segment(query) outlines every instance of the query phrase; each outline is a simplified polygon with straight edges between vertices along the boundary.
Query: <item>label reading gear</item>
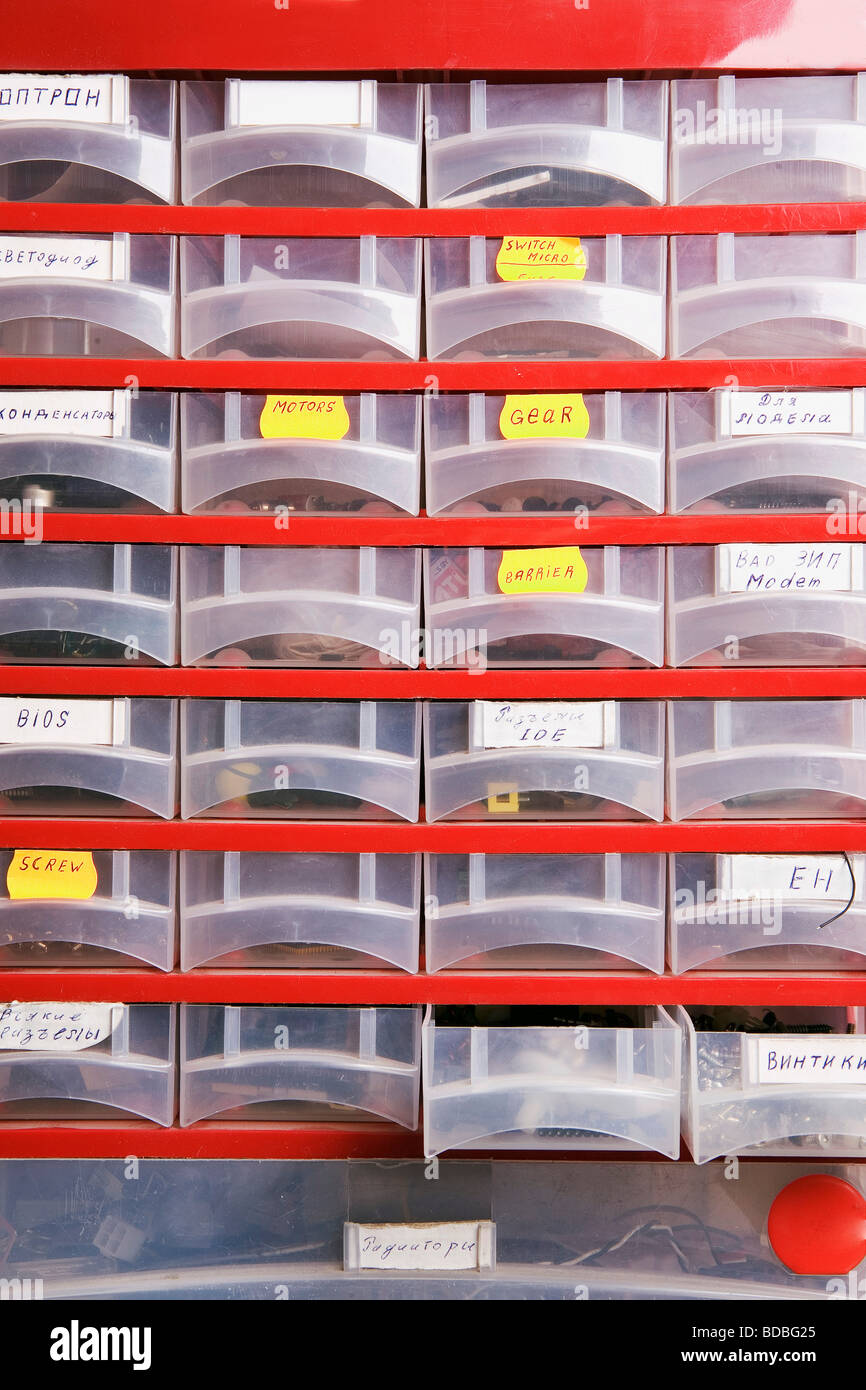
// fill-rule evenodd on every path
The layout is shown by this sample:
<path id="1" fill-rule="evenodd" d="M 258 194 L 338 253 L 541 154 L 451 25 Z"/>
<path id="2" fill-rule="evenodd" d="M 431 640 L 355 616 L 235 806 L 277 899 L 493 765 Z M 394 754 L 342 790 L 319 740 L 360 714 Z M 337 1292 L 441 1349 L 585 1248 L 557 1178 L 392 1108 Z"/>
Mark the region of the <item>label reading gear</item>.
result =
<path id="1" fill-rule="evenodd" d="M 501 280 L 510 282 L 529 280 L 583 280 L 587 270 L 586 253 L 578 237 L 541 238 L 537 237 L 503 237 L 495 262 L 496 270 Z"/>
<path id="2" fill-rule="evenodd" d="M 581 393 L 564 394 L 510 395 L 505 397 L 499 420 L 500 433 L 504 439 L 511 440 L 561 438 L 587 438 L 591 420 Z"/>
<path id="3" fill-rule="evenodd" d="M 91 851 L 25 850 L 14 850 L 6 875 L 7 892 L 11 900 L 35 899 L 88 900 L 94 896 L 97 886 L 97 872 Z"/>
<path id="4" fill-rule="evenodd" d="M 351 427 L 343 396 L 326 397 L 281 395 L 268 395 L 266 399 L 260 417 L 260 433 L 262 438 L 300 438 L 326 440 L 338 440 L 345 437 Z"/>
<path id="5" fill-rule="evenodd" d="M 569 546 L 528 550 L 503 551 L 497 577 L 498 590 L 506 595 L 519 594 L 583 593 L 588 583 L 588 569 L 578 546 Z"/>

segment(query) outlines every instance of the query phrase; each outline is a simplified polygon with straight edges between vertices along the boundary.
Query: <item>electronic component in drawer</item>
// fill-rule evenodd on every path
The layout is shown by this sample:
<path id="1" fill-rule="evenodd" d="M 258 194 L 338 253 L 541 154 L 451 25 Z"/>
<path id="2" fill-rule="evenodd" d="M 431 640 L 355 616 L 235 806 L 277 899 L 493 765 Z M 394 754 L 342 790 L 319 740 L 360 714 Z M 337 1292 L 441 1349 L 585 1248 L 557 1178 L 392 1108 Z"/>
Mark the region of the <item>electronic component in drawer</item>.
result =
<path id="1" fill-rule="evenodd" d="M 421 283 L 421 241 L 416 238 L 364 236 L 353 238 L 272 238 L 231 236 L 189 236 L 181 238 L 181 340 L 183 357 L 216 359 L 277 358 L 387 360 L 418 360 L 420 348 Z"/>
<path id="2" fill-rule="evenodd" d="M 175 349 L 175 238 L 166 235 L 117 233 L 80 236 L 52 233 L 33 235 L 0 233 L 0 356 L 59 356 L 113 358 L 173 357 Z"/>
<path id="3" fill-rule="evenodd" d="M 534 549 L 432 549 L 425 552 L 425 612 L 428 666 L 595 667 L 661 666 L 664 661 L 664 561 L 661 547 L 582 547 L 575 545 Z"/>
<path id="4" fill-rule="evenodd" d="M 421 400 L 417 395 L 368 392 L 330 396 L 226 392 L 207 394 L 190 392 L 182 396 L 182 491 L 184 512 L 271 513 L 276 526 L 289 528 L 292 513 L 386 515 L 419 513 L 420 502 Z"/>
<path id="5" fill-rule="evenodd" d="M 428 239 L 425 246 L 425 283 L 428 357 L 467 360 L 503 358 L 578 359 L 651 359 L 665 355 L 665 295 L 667 252 L 665 238 L 612 235 L 586 238 L 576 234 L 568 237 L 518 236 Z"/>

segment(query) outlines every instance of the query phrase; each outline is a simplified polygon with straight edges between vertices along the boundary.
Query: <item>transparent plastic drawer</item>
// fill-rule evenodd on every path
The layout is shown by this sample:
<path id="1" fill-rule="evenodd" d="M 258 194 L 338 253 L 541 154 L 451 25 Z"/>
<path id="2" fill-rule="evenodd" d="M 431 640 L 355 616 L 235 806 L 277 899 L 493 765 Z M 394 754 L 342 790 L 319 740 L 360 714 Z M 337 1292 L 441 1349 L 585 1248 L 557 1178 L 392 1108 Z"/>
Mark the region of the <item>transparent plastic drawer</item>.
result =
<path id="1" fill-rule="evenodd" d="M 169 972 L 175 961 L 175 854 L 164 851 L 104 851 L 10 850 L 0 850 L 0 966 L 64 968 L 143 964 Z"/>
<path id="2" fill-rule="evenodd" d="M 544 550 L 432 549 L 425 552 L 425 613 L 428 666 L 592 667 L 661 666 L 664 661 L 664 563 L 662 547 L 568 547 Z"/>
<path id="3" fill-rule="evenodd" d="M 0 659 L 5 663 L 60 662 L 70 664 L 173 664 L 176 657 L 176 591 L 177 557 L 174 546 L 74 543 L 0 546 Z"/>
<path id="4" fill-rule="evenodd" d="M 421 706 L 406 702 L 325 702 L 197 699 L 182 701 L 182 816 L 274 817 L 309 819 L 400 819 L 417 822 L 419 811 Z"/>
<path id="5" fill-rule="evenodd" d="M 82 1005 L 89 1012 L 79 1015 L 73 1003 L 41 1009 L 38 1003 L 0 1004 L 0 1120 L 89 1120 L 133 1116 L 169 1127 L 175 1115 L 175 1009 L 169 1004 Z M 65 1037 L 96 1038 L 78 1043 L 79 1050 L 66 1051 L 17 1047 L 14 1036 L 55 1037 L 62 1031 Z"/>
<path id="6" fill-rule="evenodd" d="M 181 291 L 182 353 L 187 358 L 267 358 L 417 360 L 420 348 L 421 254 L 419 239 L 364 236 L 356 239 L 231 237 L 183 237 L 181 249 Z"/>
<path id="7" fill-rule="evenodd" d="M 121 232 L 80 237 L 54 233 L 36 236 L 0 233 L 0 356 L 82 356 L 104 358 L 173 357 L 175 344 L 175 237 Z"/>
<path id="8" fill-rule="evenodd" d="M 670 355 L 675 358 L 805 358 L 862 356 L 866 348 L 866 232 L 758 235 L 723 233 L 716 236 L 680 236 L 671 238 L 671 292 Z"/>
<path id="9" fill-rule="evenodd" d="M 661 393 L 607 393 L 526 396 L 437 394 L 425 396 L 426 511 L 430 514 L 448 513 L 467 515 L 487 511 L 543 513 L 553 511 L 621 514 L 664 511 L 665 399 Z"/>
<path id="10" fill-rule="evenodd" d="M 437 702 L 425 705 L 425 795 L 427 820 L 479 820 L 520 817 L 535 820 L 634 819 L 662 820 L 664 808 L 664 732 L 662 703 L 655 701 L 601 701 L 530 705 L 475 701 L 455 703 Z M 502 720 L 507 727 L 505 747 L 497 729 Z"/>
<path id="11" fill-rule="evenodd" d="M 424 1142 L 427 1157 L 457 1148 L 537 1150 L 550 1149 L 647 1149 L 678 1158 L 680 1146 L 681 1030 L 663 1008 L 653 1007 L 633 1010 L 633 1024 L 560 1026 L 450 1026 L 434 1022 L 433 1011 L 428 1011 L 423 1031 Z M 593 1017 L 604 1018 L 606 1012 L 598 1009 Z"/>
<path id="12" fill-rule="evenodd" d="M 710 1012 L 677 1006 L 676 1015 L 684 1035 L 683 1097 L 684 1135 L 695 1163 L 739 1152 L 789 1156 L 861 1158 L 866 1150 L 866 1112 L 864 1086 L 866 1075 L 866 1030 L 863 1008 L 787 1007 L 779 1015 L 771 1009 L 714 1008 Z"/>
<path id="13" fill-rule="evenodd" d="M 841 700 L 677 701 L 669 703 L 669 807 L 672 820 L 746 818 L 863 818 L 866 801 L 866 700 Z"/>
<path id="14" fill-rule="evenodd" d="M 661 357 L 665 350 L 665 300 L 666 246 L 664 237 L 611 236 L 572 239 L 580 242 L 567 253 L 573 263 L 570 278 L 536 278 L 538 266 L 527 274 L 524 262 L 535 256 L 560 256 L 554 244 L 567 239 L 537 237 L 428 239 L 425 249 L 425 281 L 428 357 L 473 360 L 489 358 L 598 359 L 648 359 Z"/>
<path id="15" fill-rule="evenodd" d="M 426 88 L 427 188 L 429 206 L 551 207 L 659 204 L 666 201 L 667 151 L 667 84 L 660 81 L 627 81 L 613 77 L 601 82 L 498 85 L 484 81 L 431 85 Z"/>
<path id="16" fill-rule="evenodd" d="M 217 394 L 186 393 L 182 399 L 182 487 L 184 512 L 273 512 L 276 520 L 288 526 L 291 513 L 363 512 L 373 514 L 418 513 L 420 501 L 421 400 L 416 395 L 367 393 L 329 397 L 272 395 L 229 392 Z"/>
<path id="17" fill-rule="evenodd" d="M 250 81 L 231 77 L 223 82 L 185 82 L 181 84 L 182 141 L 181 146 L 183 201 L 187 204 L 320 207 L 418 207 L 420 199 L 421 159 L 421 88 L 418 84 L 362 81 Z"/>
<path id="18" fill-rule="evenodd" d="M 622 969 L 626 962 L 661 974 L 664 968 L 665 857 L 651 854 L 473 855 L 427 855 L 425 865 L 425 956 L 428 973 L 456 966 L 462 969 Z"/>
<path id="19" fill-rule="evenodd" d="M 779 77 L 722 77 L 680 80 L 672 83 L 671 202 L 735 204 L 851 201 L 866 198 L 866 75 L 862 74 Z"/>
<path id="20" fill-rule="evenodd" d="M 283 968 L 313 969 L 393 967 L 415 973 L 418 968 L 420 928 L 420 855 L 232 852 L 183 853 L 181 863 L 181 960 L 184 971 L 203 965 L 228 968 L 264 965 Z"/>
<path id="21" fill-rule="evenodd" d="M 841 512 L 848 509 L 851 492 L 866 492 L 866 389 L 859 387 L 852 390 L 671 393 L 669 400 L 670 438 L 669 502 L 672 512 L 751 512 L 775 509 L 780 511 Z"/>
<path id="22" fill-rule="evenodd" d="M 795 854 L 779 855 L 703 853 L 670 856 L 670 963 L 676 975 L 692 969 L 731 970 L 865 970 L 866 959 L 866 887 L 862 854 Z"/>
<path id="23" fill-rule="evenodd" d="M 180 1120 L 183 1127 L 229 1111 L 231 1119 L 341 1120 L 386 1120 L 414 1131 L 418 1126 L 420 1079 L 420 1009 L 283 1006 L 242 1007 L 211 1005 L 185 1005 L 181 1007 Z"/>
<path id="24" fill-rule="evenodd" d="M 365 547 L 357 549 L 190 547 L 182 548 L 181 638 L 183 665 L 381 667 L 418 664 L 418 641 L 413 640 L 421 621 L 421 552 L 410 548 Z"/>
<path id="25" fill-rule="evenodd" d="M 75 815 L 151 815 L 169 819 L 174 815 L 176 802 L 176 701 L 140 697 L 92 700 L 34 697 L 0 699 L 0 805 L 6 815 L 66 816 Z"/>
<path id="26" fill-rule="evenodd" d="M 769 544 L 733 543 L 716 546 L 674 546 L 668 550 L 668 661 L 672 666 L 769 665 L 863 665 L 866 660 L 866 586 L 863 544 L 838 543 L 832 536 L 826 542 Z"/>
<path id="27" fill-rule="evenodd" d="M 0 74 L 0 201 L 119 204 L 128 203 L 172 203 L 175 199 L 175 83 L 118 75 L 47 76 Z"/>

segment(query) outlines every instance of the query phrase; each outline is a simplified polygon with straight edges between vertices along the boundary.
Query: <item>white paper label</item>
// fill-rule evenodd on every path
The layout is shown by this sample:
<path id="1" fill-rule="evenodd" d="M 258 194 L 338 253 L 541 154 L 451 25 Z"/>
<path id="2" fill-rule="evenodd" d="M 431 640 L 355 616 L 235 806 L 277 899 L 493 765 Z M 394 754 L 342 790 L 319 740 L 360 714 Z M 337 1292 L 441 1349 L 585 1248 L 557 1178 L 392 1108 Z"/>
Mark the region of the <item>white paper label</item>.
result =
<path id="1" fill-rule="evenodd" d="M 108 437 L 122 433 L 125 393 L 109 391 L 26 391 L 0 391 L 0 435 L 47 435 Z"/>
<path id="2" fill-rule="evenodd" d="M 125 97 L 128 80 L 107 75 L 66 75 L 4 74 L 0 77 L 0 121 L 40 121 L 100 124 L 126 122 L 127 116 Z"/>
<path id="3" fill-rule="evenodd" d="M 612 738 L 615 719 L 615 701 L 559 703 L 518 703 L 475 701 L 477 744 L 486 748 L 558 747 L 567 748 L 602 748 Z"/>
<path id="4" fill-rule="evenodd" d="M 744 900 L 753 899 L 791 901 L 817 901 L 843 904 L 849 900 L 852 888 L 851 873 L 842 855 L 742 855 L 721 856 L 718 894 L 725 899 Z M 863 884 L 864 855 L 849 855 L 857 888 Z"/>
<path id="5" fill-rule="evenodd" d="M 119 1003 L 96 1003 L 12 1002 L 0 1004 L 0 1050 L 74 1052 L 96 1045 L 112 1034 L 122 1016 L 124 1006 Z"/>
<path id="6" fill-rule="evenodd" d="M 8 697 L 1 697 L 0 702 L 0 743 L 8 744 L 117 745 L 123 741 L 125 729 L 125 703 L 122 699 L 84 700 L 49 700 Z"/>
<path id="7" fill-rule="evenodd" d="M 718 584 L 720 592 L 745 593 L 770 592 L 849 592 L 862 587 L 862 573 L 863 547 L 847 544 L 783 544 L 770 545 L 744 544 L 726 544 L 718 547 Z"/>
<path id="8" fill-rule="evenodd" d="M 760 1084 L 784 1084 L 844 1086 L 866 1084 L 866 1040 L 863 1036 L 791 1035 L 780 1034 L 749 1039 L 756 1047 L 757 1078 Z"/>
<path id="9" fill-rule="evenodd" d="M 0 238 L 0 278 L 15 279 L 46 277 L 80 279 L 105 282 L 112 280 L 113 241 L 78 237 L 36 237 L 2 234 Z"/>
<path id="10" fill-rule="evenodd" d="M 227 124 L 234 126 L 370 126 L 372 122 L 372 106 L 373 86 L 372 82 L 334 81 L 254 81 L 238 80 L 229 86 Z"/>
<path id="11" fill-rule="evenodd" d="M 734 436 L 789 434 L 851 434 L 853 430 L 853 401 L 851 391 L 837 390 L 833 391 L 775 392 L 727 392 L 723 407 L 727 415 L 727 428 L 724 432 Z"/>
<path id="12" fill-rule="evenodd" d="M 494 1227 L 492 1222 L 473 1222 L 370 1225 L 347 1223 L 344 1230 L 345 1268 L 350 1269 L 409 1270 L 465 1270 L 492 1269 L 494 1262 L 493 1241 Z"/>

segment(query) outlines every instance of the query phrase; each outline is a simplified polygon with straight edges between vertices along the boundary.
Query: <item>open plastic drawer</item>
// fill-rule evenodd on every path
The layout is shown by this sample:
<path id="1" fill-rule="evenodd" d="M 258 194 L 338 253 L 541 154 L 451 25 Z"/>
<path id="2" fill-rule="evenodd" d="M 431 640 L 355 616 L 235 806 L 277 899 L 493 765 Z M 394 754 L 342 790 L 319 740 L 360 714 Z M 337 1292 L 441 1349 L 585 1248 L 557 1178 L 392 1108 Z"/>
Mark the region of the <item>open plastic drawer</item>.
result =
<path id="1" fill-rule="evenodd" d="M 427 666 L 479 665 L 520 667 L 659 666 L 664 663 L 664 563 L 662 547 L 569 547 L 556 550 L 434 549 L 425 552 L 425 618 L 428 637 Z M 586 574 L 584 589 L 551 593 L 554 581 L 548 578 L 537 584 L 532 574 L 553 572 L 574 573 L 568 582 L 580 584 L 579 568 Z M 527 577 L 526 584 L 518 581 L 522 571 Z"/>
<path id="2" fill-rule="evenodd" d="M 286 968 L 380 968 L 383 964 L 415 973 L 418 968 L 420 929 L 420 855 L 381 854 L 221 852 L 183 853 L 181 861 L 181 958 L 183 971 L 203 965 L 229 968 L 265 965 Z"/>
<path id="3" fill-rule="evenodd" d="M 0 235 L 0 356 L 76 356 L 128 358 L 173 357 L 175 338 L 175 238 L 169 236 L 119 233 L 83 237 L 52 233 L 36 236 L 12 234 Z"/>
<path id="4" fill-rule="evenodd" d="M 718 970 L 866 970 L 866 890 L 863 855 L 807 855 L 705 854 L 675 854 L 670 857 L 670 963 L 675 975 L 695 968 Z"/>
<path id="5" fill-rule="evenodd" d="M 669 807 L 672 820 L 735 818 L 863 818 L 866 804 L 866 703 L 863 699 L 801 700 L 672 701 L 669 705 Z"/>
<path id="6" fill-rule="evenodd" d="M 176 657 L 176 586 L 177 558 L 174 546 L 76 543 L 45 543 L 38 545 L 0 546 L 0 657 L 5 663 L 38 662 L 121 664 L 129 663 L 172 665 Z"/>
<path id="7" fill-rule="evenodd" d="M 468 515 L 486 511 L 541 513 L 551 511 L 613 513 L 664 511 L 665 399 L 663 393 L 606 393 L 526 396 L 437 394 L 425 396 L 426 509 L 429 515 L 444 513 Z"/>
<path id="8" fill-rule="evenodd" d="M 79 203 L 172 203 L 175 198 L 175 82 L 141 79 L 121 75 L 56 76 L 0 75 L 0 101 L 9 91 L 0 122 L 0 201 Z"/>
<path id="9" fill-rule="evenodd" d="M 703 1014 L 700 1008 L 676 1006 L 676 1016 L 684 1034 L 683 1099 L 684 1133 L 695 1163 L 742 1152 L 784 1156 L 861 1157 L 866 1146 L 866 1031 L 863 1008 L 787 1007 L 782 1018 L 769 1011 L 718 1008 Z M 732 1031 L 745 1025 L 759 1031 Z"/>
<path id="10" fill-rule="evenodd" d="M 774 509 L 783 511 L 842 512 L 849 508 L 849 493 L 866 490 L 866 390 L 861 387 L 852 390 L 671 393 L 669 400 L 670 438 L 669 500 L 672 512 L 764 511 Z"/>
<path id="11" fill-rule="evenodd" d="M 182 400 L 182 487 L 184 512 L 274 512 L 277 521 L 292 512 L 329 513 L 333 511 L 418 514 L 420 502 L 421 403 L 418 395 L 366 393 L 333 397 L 281 396 L 229 392 L 217 394 L 186 393 Z"/>
<path id="12" fill-rule="evenodd" d="M 97 1034 L 96 1042 L 81 1042 L 79 1051 L 7 1050 L 11 1035 L 33 1034 L 38 1027 L 47 1035 L 59 1032 L 55 1005 L 42 1009 L 38 1003 L 0 1005 L 0 1120 L 87 1120 L 116 1117 L 120 1111 L 167 1127 L 173 1123 L 175 1108 L 175 1010 L 172 1004 L 127 1004 L 83 1005 L 85 1021 L 99 1014 L 89 1027 L 77 1026 L 72 1004 L 60 1006 L 64 1036 Z"/>
<path id="13" fill-rule="evenodd" d="M 425 707 L 425 791 L 427 820 L 476 820 L 517 816 L 536 820 L 633 819 L 662 820 L 664 796 L 664 735 L 662 702 L 602 701 L 530 705 L 476 701 L 428 703 Z M 568 730 L 561 742 L 555 737 L 560 728 Z"/>
<path id="14" fill-rule="evenodd" d="M 427 348 L 429 358 L 483 359 L 494 358 L 592 359 L 607 358 L 649 359 L 663 356 L 665 349 L 666 238 L 611 235 L 579 239 L 586 264 L 583 278 L 503 279 L 496 267 L 501 252 L 508 256 L 510 244 L 522 246 L 532 241 L 553 245 L 548 238 L 428 238 L 425 248 L 425 286 L 427 313 Z"/>
<path id="15" fill-rule="evenodd" d="M 420 1085 L 420 1008 L 384 1008 L 185 1005 L 181 1007 L 180 1121 L 183 1126 L 230 1111 L 232 1119 L 251 1118 L 387 1120 L 411 1130 L 417 1129 Z"/>
<path id="16" fill-rule="evenodd" d="M 767 544 L 734 543 L 717 546 L 672 546 L 668 552 L 668 661 L 672 666 L 759 665 L 863 665 L 866 661 L 866 587 L 863 544 L 837 543 L 832 536 L 826 542 Z"/>
<path id="17" fill-rule="evenodd" d="M 1 850 L 0 855 L 0 966 L 65 968 L 140 964 L 170 972 L 175 960 L 175 854 L 165 851 Z"/>
<path id="18" fill-rule="evenodd" d="M 34 697 L 0 699 L 0 805 L 5 815 L 152 815 L 168 819 L 174 815 L 176 802 L 176 701 L 157 698 L 74 699 Z"/>
<path id="19" fill-rule="evenodd" d="M 716 236 L 679 236 L 671 238 L 671 294 L 670 355 L 675 358 L 805 358 L 862 356 L 866 350 L 866 232 L 754 235 L 723 233 Z"/>
<path id="20" fill-rule="evenodd" d="M 626 81 L 614 77 L 601 82 L 498 85 L 484 81 L 430 85 L 426 88 L 427 188 L 429 206 L 550 207 L 664 204 L 667 178 L 667 84 L 660 81 Z"/>
<path id="21" fill-rule="evenodd" d="M 182 549 L 182 588 L 181 621 L 183 664 L 371 667 L 418 664 L 418 643 L 411 638 L 419 630 L 421 615 L 421 551 L 408 548 L 367 547 L 352 549 L 190 547 Z"/>
<path id="22" fill-rule="evenodd" d="M 680 80 L 672 83 L 671 203 L 736 204 L 851 201 L 866 198 L 866 74 L 777 77 L 722 77 Z"/>
<path id="23" fill-rule="evenodd" d="M 184 237 L 181 248 L 181 292 L 182 352 L 185 357 L 221 358 L 418 359 L 420 347 L 421 253 L 420 239 L 392 237 L 279 239 L 229 235 L 225 237 Z"/>
<path id="24" fill-rule="evenodd" d="M 661 974 L 664 968 L 665 856 L 648 854 L 495 855 L 474 853 L 463 855 L 430 854 L 425 857 L 425 956 L 429 973 L 455 966 L 465 969 L 621 969 L 626 962 Z"/>
<path id="25" fill-rule="evenodd" d="M 636 1026 L 493 1026 L 437 1026 L 429 1009 L 423 1028 L 424 1143 L 427 1157 L 455 1148 L 536 1150 L 551 1149 L 648 1149 L 676 1159 L 680 1145 L 681 1031 L 662 1007 L 635 1009 Z"/>
<path id="26" fill-rule="evenodd" d="M 310 819 L 402 819 L 415 822 L 419 815 L 421 714 L 419 704 L 389 701 L 329 702 L 197 699 L 182 701 L 182 816 L 276 817 Z"/>
<path id="27" fill-rule="evenodd" d="M 320 207 L 418 207 L 420 199 L 421 157 L 421 89 L 419 85 L 360 81 L 253 81 L 231 78 L 221 82 L 185 82 L 181 84 L 182 137 L 181 144 L 183 200 L 186 204 Z"/>

